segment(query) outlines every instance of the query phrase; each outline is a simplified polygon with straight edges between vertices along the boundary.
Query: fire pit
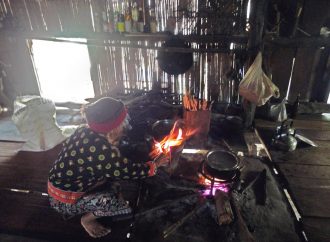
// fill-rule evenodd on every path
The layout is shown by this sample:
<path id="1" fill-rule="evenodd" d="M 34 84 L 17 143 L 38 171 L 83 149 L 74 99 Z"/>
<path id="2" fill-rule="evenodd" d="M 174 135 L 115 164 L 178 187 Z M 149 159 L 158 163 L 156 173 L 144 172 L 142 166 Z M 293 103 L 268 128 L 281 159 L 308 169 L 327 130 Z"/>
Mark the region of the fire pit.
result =
<path id="1" fill-rule="evenodd" d="M 185 143 L 185 140 L 195 133 L 187 129 L 185 129 L 183 120 L 176 120 L 178 121 L 170 120 L 160 120 L 155 123 L 152 127 L 153 139 L 154 143 L 153 148 L 150 154 L 152 158 L 158 157 L 160 155 L 167 155 L 170 160 L 170 164 L 168 170 L 171 174 L 176 168 L 182 151 Z"/>
<path id="2" fill-rule="evenodd" d="M 143 180 L 140 191 L 138 197 L 139 205 L 136 211 L 133 235 L 136 242 L 163 241 L 165 237 L 167 241 L 222 241 L 226 242 L 241 241 L 247 241 L 244 237 L 251 230 L 256 239 L 273 242 L 282 241 L 297 242 L 293 224 L 290 214 L 279 190 L 278 185 L 271 172 L 267 172 L 267 182 L 265 186 L 267 190 L 267 201 L 264 205 L 256 204 L 256 197 L 254 185 L 249 185 L 256 173 L 266 168 L 264 164 L 255 158 L 247 157 L 243 161 L 245 169 L 240 171 L 240 164 L 236 164 L 236 158 L 229 153 L 212 153 L 208 156 L 209 160 L 216 154 L 215 158 L 220 160 L 225 157 L 226 163 L 231 169 L 225 170 L 227 174 L 219 176 L 212 174 L 212 170 L 218 173 L 217 168 L 224 168 L 217 165 L 209 164 L 206 154 L 209 149 L 225 149 L 229 148 L 217 139 L 209 139 L 205 146 L 200 147 L 188 141 L 186 130 L 186 126 L 177 126 L 172 118 L 176 113 L 163 108 L 160 113 L 160 107 L 149 109 L 147 105 L 140 109 L 131 108 L 132 116 L 135 123 L 144 125 L 132 125 L 137 131 L 131 141 L 138 142 L 149 133 L 151 144 L 143 138 L 145 155 L 150 158 L 149 152 L 152 144 L 152 150 L 154 155 L 166 154 L 171 160 L 170 172 L 164 167 L 160 167 L 156 176 Z M 181 152 L 183 147 L 198 151 L 205 151 L 205 153 L 189 153 Z M 241 147 L 240 139 L 231 140 L 232 148 Z M 240 179 L 243 187 L 239 190 Z M 136 158 L 134 154 L 130 152 L 132 157 Z M 239 215 L 242 211 L 243 219 Z M 150 99 L 143 99 L 149 102 Z M 152 128 L 150 124 L 155 124 Z"/>

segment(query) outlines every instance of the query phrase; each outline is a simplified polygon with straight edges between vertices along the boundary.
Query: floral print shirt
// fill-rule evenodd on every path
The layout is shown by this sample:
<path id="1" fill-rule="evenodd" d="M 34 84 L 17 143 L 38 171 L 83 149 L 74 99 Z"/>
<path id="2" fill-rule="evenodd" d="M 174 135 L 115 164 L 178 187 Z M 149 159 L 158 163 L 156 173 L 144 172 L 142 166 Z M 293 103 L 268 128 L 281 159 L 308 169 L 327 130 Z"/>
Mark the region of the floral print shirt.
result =
<path id="1" fill-rule="evenodd" d="M 147 177 L 151 166 L 146 163 L 141 163 L 133 162 L 124 157 L 122 157 L 118 148 L 110 144 L 105 137 L 91 130 L 86 126 L 80 126 L 63 144 L 62 149 L 49 173 L 49 180 L 55 187 L 65 191 L 84 192 L 95 185 L 97 183 L 106 179 L 112 180 L 129 179 L 138 179 Z"/>

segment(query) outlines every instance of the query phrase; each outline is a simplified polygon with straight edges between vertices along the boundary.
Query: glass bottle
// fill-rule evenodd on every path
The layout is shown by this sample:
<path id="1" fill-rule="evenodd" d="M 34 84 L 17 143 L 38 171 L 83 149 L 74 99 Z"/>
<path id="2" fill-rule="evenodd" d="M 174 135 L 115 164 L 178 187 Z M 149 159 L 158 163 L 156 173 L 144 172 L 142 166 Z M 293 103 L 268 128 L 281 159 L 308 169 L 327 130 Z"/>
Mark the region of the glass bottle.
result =
<path id="1" fill-rule="evenodd" d="M 125 31 L 129 33 L 130 32 L 132 32 L 132 17 L 130 11 L 129 6 L 126 7 L 125 16 Z"/>
<path id="2" fill-rule="evenodd" d="M 152 33 L 156 33 L 157 31 L 157 23 L 155 14 L 155 10 L 153 8 L 150 12 L 150 23 L 149 21 L 150 28 L 150 32 Z"/>
<path id="3" fill-rule="evenodd" d="M 97 32 L 101 32 L 101 20 L 98 12 L 95 12 L 94 15 L 94 31 Z"/>
<path id="4" fill-rule="evenodd" d="M 132 32 L 137 32 L 138 30 L 138 22 L 139 12 L 137 7 L 137 3 L 135 2 L 134 1 L 131 12 L 132 18 Z"/>
<path id="5" fill-rule="evenodd" d="M 108 21 L 108 32 L 112 33 L 115 32 L 116 27 L 115 23 L 114 14 L 114 10 L 110 10 L 108 13 L 109 18 Z"/>
<path id="6" fill-rule="evenodd" d="M 108 25 L 107 16 L 105 11 L 102 11 L 102 26 L 103 32 L 109 32 Z"/>
<path id="7" fill-rule="evenodd" d="M 294 103 L 293 104 L 291 117 L 293 118 L 297 118 L 296 117 L 298 113 L 300 102 L 300 94 L 299 92 Z"/>
<path id="8" fill-rule="evenodd" d="M 138 14 L 138 32 L 144 32 L 144 22 L 143 11 L 142 7 L 139 7 Z"/>
<path id="9" fill-rule="evenodd" d="M 122 11 L 122 9 L 119 4 L 118 14 L 117 23 L 117 28 L 118 32 L 122 33 L 125 32 L 125 17 Z"/>

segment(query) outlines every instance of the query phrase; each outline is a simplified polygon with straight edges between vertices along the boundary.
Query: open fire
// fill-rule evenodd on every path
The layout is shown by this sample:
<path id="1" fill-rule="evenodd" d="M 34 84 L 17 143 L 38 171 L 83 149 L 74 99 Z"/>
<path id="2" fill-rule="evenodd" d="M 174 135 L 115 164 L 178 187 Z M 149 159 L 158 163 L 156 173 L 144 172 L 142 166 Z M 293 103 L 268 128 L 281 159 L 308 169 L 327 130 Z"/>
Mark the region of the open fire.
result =
<path id="1" fill-rule="evenodd" d="M 153 150 L 149 154 L 151 158 L 155 158 L 161 155 L 165 155 L 169 157 L 171 163 L 172 157 L 172 153 L 171 155 L 173 149 L 178 147 L 183 146 L 184 142 L 198 131 L 197 129 L 193 130 L 185 129 L 182 120 L 177 120 L 174 124 L 169 134 L 170 135 L 165 136 L 161 141 L 154 140 Z M 200 172 L 198 174 L 198 183 L 204 185 L 205 189 L 202 190 L 201 194 L 204 196 L 214 196 L 217 190 L 228 193 L 230 189 L 230 185 L 227 181 L 216 178 L 211 176 L 207 174 L 201 166 Z"/>
<path id="2" fill-rule="evenodd" d="M 229 193 L 229 186 L 225 181 L 214 178 L 214 181 L 211 180 L 207 178 L 200 174 L 199 175 L 199 184 L 205 185 L 205 189 L 202 190 L 202 195 L 205 196 L 214 196 L 217 190 L 220 190 L 227 193 L 228 191 Z"/>
<path id="3" fill-rule="evenodd" d="M 184 129 L 183 126 L 182 120 L 177 120 L 174 124 L 169 134 L 170 135 L 165 136 L 162 140 L 158 142 L 159 141 L 154 140 L 153 150 L 149 154 L 151 158 L 155 158 L 163 154 L 169 156 L 171 156 L 171 149 L 174 147 L 178 147 L 182 145 L 185 141 L 186 140 L 194 134 L 198 130 L 194 130 Z"/>

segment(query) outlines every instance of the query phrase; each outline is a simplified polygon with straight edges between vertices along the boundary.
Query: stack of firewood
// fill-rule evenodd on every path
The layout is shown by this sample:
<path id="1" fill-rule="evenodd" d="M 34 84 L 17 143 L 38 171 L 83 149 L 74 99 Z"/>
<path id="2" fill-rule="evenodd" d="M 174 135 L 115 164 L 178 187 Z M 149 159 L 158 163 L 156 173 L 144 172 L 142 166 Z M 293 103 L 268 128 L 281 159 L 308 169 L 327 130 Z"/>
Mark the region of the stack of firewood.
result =
<path id="1" fill-rule="evenodd" d="M 201 100 L 196 98 L 188 93 L 183 96 L 183 106 L 185 110 L 190 111 L 207 110 L 211 110 L 211 107 L 213 102 L 210 102 L 205 99 L 203 99 Z"/>

